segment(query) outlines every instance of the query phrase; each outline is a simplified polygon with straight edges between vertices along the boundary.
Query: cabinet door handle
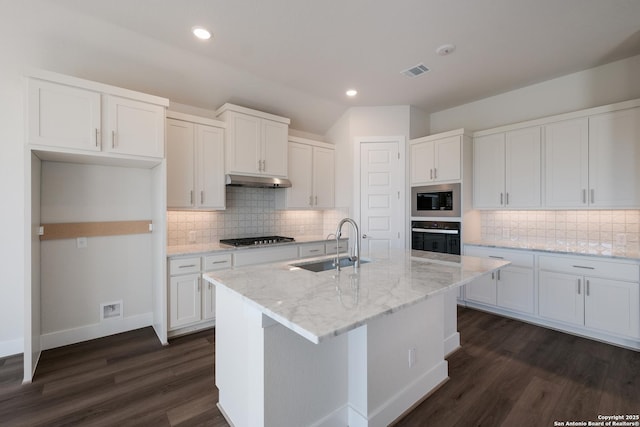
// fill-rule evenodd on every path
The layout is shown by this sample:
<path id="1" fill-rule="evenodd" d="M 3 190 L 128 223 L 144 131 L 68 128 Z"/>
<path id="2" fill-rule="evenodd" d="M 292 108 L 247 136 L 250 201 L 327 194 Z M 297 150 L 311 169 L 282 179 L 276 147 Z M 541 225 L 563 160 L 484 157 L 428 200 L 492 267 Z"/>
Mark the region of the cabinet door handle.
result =
<path id="1" fill-rule="evenodd" d="M 201 291 L 201 280 L 199 277 L 198 279 L 197 292 L 200 293 Z"/>
<path id="2" fill-rule="evenodd" d="M 430 169 L 430 179 L 433 179 L 433 169 Z"/>
<path id="3" fill-rule="evenodd" d="M 583 189 L 582 192 L 582 200 L 583 204 L 586 204 L 587 203 L 586 196 L 586 189 Z"/>
<path id="4" fill-rule="evenodd" d="M 595 201 L 595 191 L 596 190 L 592 189 L 590 191 L 590 203 L 592 203 L 592 205 Z"/>
<path id="5" fill-rule="evenodd" d="M 497 280 L 500 281 L 501 279 L 501 270 L 497 270 Z"/>
<path id="6" fill-rule="evenodd" d="M 212 285 L 209 281 L 208 283 L 208 289 L 211 290 L 212 290 Z"/>
<path id="7" fill-rule="evenodd" d="M 212 264 L 224 264 L 228 262 L 227 260 L 222 260 L 218 261 L 213 261 Z"/>
<path id="8" fill-rule="evenodd" d="M 262 171 L 265 172 L 266 172 L 266 160 L 262 160 Z"/>
<path id="9" fill-rule="evenodd" d="M 504 204 L 503 199 L 503 194 L 501 191 L 500 196 L 500 205 L 503 205 Z"/>
<path id="10" fill-rule="evenodd" d="M 99 130 L 97 127 L 95 130 L 95 143 L 96 147 L 99 147 Z"/>
<path id="11" fill-rule="evenodd" d="M 313 197 L 311 194 L 309 197 L 309 205 L 312 206 L 313 206 Z"/>
<path id="12" fill-rule="evenodd" d="M 262 161 L 260 160 L 258 160 L 258 171 L 261 172 L 262 170 Z"/>
<path id="13" fill-rule="evenodd" d="M 201 197 L 200 198 L 200 203 L 203 204 L 204 204 L 204 191 L 201 190 L 200 193 Z"/>
<path id="14" fill-rule="evenodd" d="M 437 179 L 437 168 L 434 168 L 434 179 Z"/>
<path id="15" fill-rule="evenodd" d="M 192 189 L 190 192 L 190 204 L 193 205 L 194 203 L 194 192 Z"/>
<path id="16" fill-rule="evenodd" d="M 500 259 L 504 259 L 504 257 L 498 256 L 489 255 L 489 258 Z"/>
<path id="17" fill-rule="evenodd" d="M 589 296 L 590 294 L 590 281 L 588 280 L 586 280 L 586 296 Z"/>
<path id="18" fill-rule="evenodd" d="M 195 264 L 191 264 L 189 265 L 182 265 L 178 267 L 180 268 L 193 268 L 197 266 Z"/>
<path id="19" fill-rule="evenodd" d="M 492 280 L 495 280 L 495 272 L 492 272 L 492 277 L 491 275 Z"/>
<path id="20" fill-rule="evenodd" d="M 582 294 L 581 293 L 581 279 L 579 279 L 577 280 L 578 288 L 578 295 Z"/>
<path id="21" fill-rule="evenodd" d="M 113 129 L 112 131 L 112 148 L 115 148 L 116 146 L 116 133 Z"/>
<path id="22" fill-rule="evenodd" d="M 505 205 L 508 205 L 509 203 L 509 194 L 507 191 L 506 196 L 506 201 Z"/>
<path id="23" fill-rule="evenodd" d="M 310 253 L 315 253 L 321 251 L 318 249 L 312 249 L 314 250 L 309 250 Z"/>
<path id="24" fill-rule="evenodd" d="M 318 197 L 316 194 L 315 199 L 315 204 L 317 207 L 318 203 Z"/>
<path id="25" fill-rule="evenodd" d="M 595 269 L 594 267 L 586 266 L 576 265 L 572 265 L 572 267 L 577 268 L 593 270 Z"/>

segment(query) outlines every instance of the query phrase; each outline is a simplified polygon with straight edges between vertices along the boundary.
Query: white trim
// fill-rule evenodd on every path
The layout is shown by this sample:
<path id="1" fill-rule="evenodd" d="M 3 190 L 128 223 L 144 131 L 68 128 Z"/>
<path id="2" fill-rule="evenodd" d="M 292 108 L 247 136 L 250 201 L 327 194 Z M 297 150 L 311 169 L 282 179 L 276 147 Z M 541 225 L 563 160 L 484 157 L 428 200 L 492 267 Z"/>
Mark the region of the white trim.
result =
<path id="1" fill-rule="evenodd" d="M 428 141 L 434 140 L 438 140 L 444 138 L 455 136 L 466 136 L 471 137 L 471 133 L 466 133 L 464 127 L 459 129 L 453 130 L 445 132 L 434 134 L 418 138 L 409 140 L 409 144 L 411 145 Z"/>
<path id="2" fill-rule="evenodd" d="M 587 116 L 632 108 L 640 106 L 640 99 L 635 99 L 622 102 L 582 110 L 531 120 L 517 123 L 474 132 L 473 137 L 483 136 L 530 127 L 538 126 Z"/>
<path id="3" fill-rule="evenodd" d="M 333 144 L 321 141 L 289 135 L 288 137 L 288 141 L 297 143 L 325 148 L 335 150 L 336 146 Z"/>
<path id="4" fill-rule="evenodd" d="M 215 113 L 217 117 L 228 111 L 231 111 L 239 113 L 253 116 L 269 120 L 285 123 L 288 125 L 290 124 L 290 119 L 280 116 L 244 107 L 229 103 L 225 103 L 225 104 L 218 108 Z"/>
<path id="5" fill-rule="evenodd" d="M 23 353 L 24 343 L 24 338 L 17 338 L 17 339 L 1 341 L 0 344 L 0 358 L 14 355 Z"/>
<path id="6" fill-rule="evenodd" d="M 460 336 L 459 332 L 456 332 L 445 338 L 444 343 L 444 351 L 445 357 L 447 357 L 456 351 L 461 348 L 460 341 Z"/>
<path id="7" fill-rule="evenodd" d="M 329 414 L 321 419 L 316 421 L 309 426 L 312 427 L 325 427 L 344 426 L 348 426 L 348 411 L 349 409 L 347 405 L 344 405 Z"/>
<path id="8" fill-rule="evenodd" d="M 152 326 L 153 322 L 153 312 L 123 318 L 114 319 L 111 321 L 70 329 L 48 333 L 41 336 L 41 346 L 42 350 L 46 350 L 89 340 L 138 329 L 143 327 Z"/>
<path id="9" fill-rule="evenodd" d="M 224 121 L 198 116 L 183 113 L 170 110 L 166 110 L 166 117 L 171 119 L 189 122 L 217 127 L 222 128 L 226 128 L 226 124 Z"/>
<path id="10" fill-rule="evenodd" d="M 31 69 L 26 72 L 28 78 L 37 79 L 89 90 L 109 95 L 113 95 L 167 107 L 169 106 L 169 99 L 109 85 L 49 71 L 40 69 Z"/>

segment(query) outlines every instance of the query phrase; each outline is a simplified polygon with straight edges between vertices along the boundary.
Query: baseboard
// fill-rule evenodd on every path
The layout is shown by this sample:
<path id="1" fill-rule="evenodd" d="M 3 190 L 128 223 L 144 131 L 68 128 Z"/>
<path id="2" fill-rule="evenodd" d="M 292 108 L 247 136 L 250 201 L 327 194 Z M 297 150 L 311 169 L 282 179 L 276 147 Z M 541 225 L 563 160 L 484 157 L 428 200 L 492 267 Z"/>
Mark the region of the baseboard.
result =
<path id="1" fill-rule="evenodd" d="M 423 374 L 407 386 L 370 413 L 368 417 L 364 416 L 350 407 L 349 410 L 349 427 L 360 427 L 387 426 L 397 419 L 402 416 L 417 403 L 421 401 L 447 380 L 448 376 L 448 363 L 444 360 L 437 364 L 431 369 Z"/>
<path id="2" fill-rule="evenodd" d="M 349 425 L 348 422 L 348 406 L 344 405 L 336 410 L 330 414 L 319 420 L 310 425 L 310 427 L 326 427 L 345 426 Z"/>
<path id="3" fill-rule="evenodd" d="M 216 405 L 221 413 L 223 417 L 229 425 L 231 427 L 235 427 L 234 423 L 231 420 L 226 413 L 224 409 L 221 405 L 219 401 Z"/>
<path id="4" fill-rule="evenodd" d="M 106 320 L 100 323 L 66 330 L 53 332 L 41 335 L 41 349 L 45 350 L 81 342 L 141 328 L 153 325 L 153 312 L 133 316 Z"/>
<path id="5" fill-rule="evenodd" d="M 460 348 L 460 336 L 459 332 L 456 332 L 445 338 L 444 343 L 444 352 L 445 358 Z"/>
<path id="6" fill-rule="evenodd" d="M 2 341 L 0 343 L 0 358 L 20 354 L 24 352 L 24 341 L 23 337 L 18 339 Z"/>
<path id="7" fill-rule="evenodd" d="M 185 335 L 196 332 L 202 330 L 211 328 L 215 326 L 215 319 L 199 323 L 193 325 L 172 330 L 169 330 L 167 334 L 168 338 L 174 338 L 180 336 Z"/>

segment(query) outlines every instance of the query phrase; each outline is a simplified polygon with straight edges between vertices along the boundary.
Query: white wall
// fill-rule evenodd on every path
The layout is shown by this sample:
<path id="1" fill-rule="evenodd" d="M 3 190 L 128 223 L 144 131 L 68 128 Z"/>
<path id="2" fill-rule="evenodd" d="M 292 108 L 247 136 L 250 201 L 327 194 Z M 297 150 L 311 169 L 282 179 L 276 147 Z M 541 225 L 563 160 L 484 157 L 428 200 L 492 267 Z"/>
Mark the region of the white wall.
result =
<path id="1" fill-rule="evenodd" d="M 431 114 L 431 132 L 436 133 L 461 128 L 474 131 L 492 128 L 498 126 L 604 105 L 640 97 L 640 55 L 522 88 Z"/>

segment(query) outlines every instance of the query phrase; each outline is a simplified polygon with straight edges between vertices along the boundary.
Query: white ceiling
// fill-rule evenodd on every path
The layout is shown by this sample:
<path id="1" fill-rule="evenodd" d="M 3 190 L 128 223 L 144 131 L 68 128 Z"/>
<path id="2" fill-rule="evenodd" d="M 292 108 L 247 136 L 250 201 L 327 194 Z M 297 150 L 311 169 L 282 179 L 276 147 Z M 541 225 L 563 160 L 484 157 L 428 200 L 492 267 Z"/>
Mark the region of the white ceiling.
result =
<path id="1" fill-rule="evenodd" d="M 185 0 L 52 0 L 67 12 L 107 23 L 120 43 L 123 57 L 132 56 L 130 44 L 160 43 L 171 48 L 172 56 L 162 53 L 151 59 L 154 50 L 138 55 L 145 77 L 135 75 L 136 68 L 129 70 L 131 80 L 145 81 L 147 89 L 181 103 L 207 108 L 214 108 L 228 101 L 292 117 L 292 128 L 323 134 L 349 106 L 413 105 L 430 113 L 634 55 L 640 54 L 640 0 Z M 189 30 L 196 25 L 206 26 L 214 33 L 213 39 L 204 43 L 194 39 Z M 422 62 L 432 70 L 428 73 L 413 79 L 401 75 L 401 71 Z M 435 49 L 445 43 L 454 43 L 458 48 L 450 56 L 437 56 Z M 356 99 L 348 99 L 343 92 L 352 86 L 360 92 Z M 67 39 L 75 30 L 66 25 L 48 30 L 64 32 Z M 125 29 L 130 36 L 129 43 L 122 43 L 120 29 Z M 87 45 L 93 43 L 90 35 L 81 35 Z M 109 37 L 109 30 L 100 35 L 103 44 Z"/>

